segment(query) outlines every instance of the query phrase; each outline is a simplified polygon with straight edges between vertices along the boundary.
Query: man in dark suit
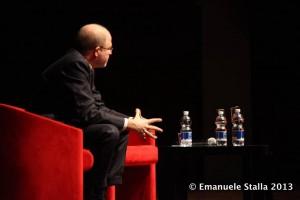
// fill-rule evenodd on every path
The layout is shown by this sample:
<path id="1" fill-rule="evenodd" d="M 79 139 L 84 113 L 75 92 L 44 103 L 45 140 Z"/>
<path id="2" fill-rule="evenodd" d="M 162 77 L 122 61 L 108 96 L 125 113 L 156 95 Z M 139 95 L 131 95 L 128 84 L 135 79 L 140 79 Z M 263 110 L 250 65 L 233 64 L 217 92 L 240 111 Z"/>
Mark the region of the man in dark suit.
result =
<path id="1" fill-rule="evenodd" d="M 84 192 L 85 194 L 85 200 L 100 200 L 105 199 L 105 192 L 108 185 L 121 184 L 126 149 L 128 137 L 126 129 L 133 129 L 141 133 L 143 137 L 149 136 L 150 137 L 157 138 L 149 132 L 149 128 L 160 132 L 163 130 L 152 124 L 156 122 L 162 122 L 160 118 L 147 119 L 142 117 L 140 109 L 136 109 L 135 117 L 130 117 L 109 108 L 103 103 L 101 95 L 96 89 L 94 83 L 94 68 L 105 68 L 112 53 L 112 38 L 110 32 L 104 27 L 98 24 L 88 24 L 80 28 L 77 35 L 75 47 L 68 52 L 61 58 L 47 68 L 42 74 L 43 84 L 42 92 L 38 101 L 35 108 L 36 112 L 54 114 L 55 118 L 69 124 L 82 128 L 84 132 L 84 139 L 85 147 L 91 150 L 95 157 L 95 162 L 92 170 L 85 174 L 84 180 L 85 184 Z"/>

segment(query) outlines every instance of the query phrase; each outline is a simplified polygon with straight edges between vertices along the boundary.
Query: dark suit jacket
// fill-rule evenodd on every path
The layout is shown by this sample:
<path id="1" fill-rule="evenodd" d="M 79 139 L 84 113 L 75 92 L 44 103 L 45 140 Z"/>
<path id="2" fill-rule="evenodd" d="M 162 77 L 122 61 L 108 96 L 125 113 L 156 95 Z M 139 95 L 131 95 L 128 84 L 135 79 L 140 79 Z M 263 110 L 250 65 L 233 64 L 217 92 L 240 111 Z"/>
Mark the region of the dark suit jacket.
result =
<path id="1" fill-rule="evenodd" d="M 129 116 L 125 115 L 110 109 L 105 106 L 102 100 L 101 94 L 96 89 L 94 83 L 94 71 L 86 60 L 78 51 L 71 49 L 68 53 L 47 68 L 42 75 L 42 87 L 34 102 L 33 110 L 40 113 L 53 113 L 57 119 L 76 126 L 83 127 L 91 124 L 102 123 L 106 123 L 113 124 L 122 130 L 124 123 L 124 118 Z"/>

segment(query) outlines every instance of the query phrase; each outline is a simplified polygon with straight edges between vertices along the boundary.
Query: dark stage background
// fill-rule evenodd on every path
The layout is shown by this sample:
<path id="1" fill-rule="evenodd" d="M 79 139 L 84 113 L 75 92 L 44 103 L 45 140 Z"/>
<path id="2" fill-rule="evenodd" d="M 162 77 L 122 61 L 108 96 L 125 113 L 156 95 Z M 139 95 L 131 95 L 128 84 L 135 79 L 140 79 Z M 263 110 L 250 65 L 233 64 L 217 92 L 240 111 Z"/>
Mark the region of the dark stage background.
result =
<path id="1" fill-rule="evenodd" d="M 299 84 L 300 78 L 297 70 L 299 63 L 300 32 L 298 7 L 292 3 L 277 3 L 267 4 L 260 1 L 216 0 L 190 0 L 170 3 L 129 1 L 125 3 L 93 1 L 71 5 L 53 1 L 21 3 L 4 6 L 9 14 L 1 14 L 1 49 L 0 102 L 25 107 L 38 87 L 37 83 L 38 77 L 45 67 L 64 53 L 69 47 L 73 34 L 83 24 L 93 22 L 101 23 L 110 29 L 113 37 L 114 52 L 106 69 L 97 71 L 97 86 L 103 95 L 108 106 L 130 115 L 134 115 L 134 108 L 140 107 L 145 117 L 161 117 L 165 120 L 159 125 L 165 130 L 158 140 L 158 145 L 172 144 L 176 142 L 176 134 L 179 128 L 179 119 L 184 109 L 190 110 L 193 123 L 193 136 L 195 141 L 205 140 L 213 135 L 216 108 L 225 108 L 229 119 L 229 107 L 237 105 L 241 106 L 246 122 L 247 144 L 270 144 L 272 152 L 272 176 L 277 180 L 298 182 L 300 152 L 298 143 L 300 131 L 298 127 L 300 111 L 299 100 Z"/>
<path id="2" fill-rule="evenodd" d="M 200 137 L 201 117 L 201 16 L 200 7 L 194 3 L 180 4 L 158 4 L 154 3 L 140 4 L 136 3 L 128 4 L 123 3 L 115 4 L 109 3 L 95 2 L 93 6 L 76 5 L 71 9 L 65 5 L 57 5 L 51 4 L 47 5 L 26 4 L 15 13 L 18 17 L 14 19 L 4 20 L 3 24 L 5 43 L 4 61 L 1 89 L 5 101 L 26 105 L 37 88 L 36 81 L 42 70 L 66 51 L 70 44 L 72 37 L 80 26 L 86 23 L 96 22 L 105 25 L 110 30 L 113 37 L 114 50 L 107 68 L 103 70 L 96 70 L 96 84 L 103 95 L 108 106 L 133 116 L 136 107 L 142 108 L 142 114 L 147 117 L 161 117 L 165 120 L 162 125 L 166 133 L 160 140 L 164 141 L 175 140 L 175 134 L 179 126 L 179 119 L 185 109 L 190 110 L 194 121 L 195 138 Z"/>

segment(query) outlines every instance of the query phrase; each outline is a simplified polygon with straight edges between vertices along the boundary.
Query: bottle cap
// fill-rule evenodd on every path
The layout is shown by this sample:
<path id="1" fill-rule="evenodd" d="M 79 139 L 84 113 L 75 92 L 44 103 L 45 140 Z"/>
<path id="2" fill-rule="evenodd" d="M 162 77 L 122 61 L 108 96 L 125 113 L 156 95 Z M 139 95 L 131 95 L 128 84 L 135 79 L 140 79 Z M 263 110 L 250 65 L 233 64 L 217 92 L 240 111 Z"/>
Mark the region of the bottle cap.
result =
<path id="1" fill-rule="evenodd" d="M 220 115 L 224 114 L 224 109 L 217 109 L 218 114 L 222 114 Z"/>
<path id="2" fill-rule="evenodd" d="M 239 108 L 235 108 L 235 112 L 240 113 L 241 109 Z"/>
<path id="3" fill-rule="evenodd" d="M 183 115 L 189 115 L 189 111 L 183 111 Z"/>

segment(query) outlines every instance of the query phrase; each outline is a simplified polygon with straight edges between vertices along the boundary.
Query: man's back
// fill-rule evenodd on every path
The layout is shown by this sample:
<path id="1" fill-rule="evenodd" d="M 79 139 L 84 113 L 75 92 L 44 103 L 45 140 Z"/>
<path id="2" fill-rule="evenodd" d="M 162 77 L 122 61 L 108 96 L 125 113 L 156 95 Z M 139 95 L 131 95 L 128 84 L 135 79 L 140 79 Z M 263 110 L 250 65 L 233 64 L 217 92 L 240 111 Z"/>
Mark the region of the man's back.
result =
<path id="1" fill-rule="evenodd" d="M 93 105 L 97 107 L 102 105 L 101 96 L 95 89 L 94 83 L 94 73 L 85 59 L 77 50 L 71 50 L 61 58 L 51 65 L 42 73 L 40 91 L 34 100 L 34 110 L 42 114 L 54 114 L 56 119 L 68 122 L 75 125 L 81 123 L 81 121 L 86 121 L 85 119 L 89 109 Z"/>

